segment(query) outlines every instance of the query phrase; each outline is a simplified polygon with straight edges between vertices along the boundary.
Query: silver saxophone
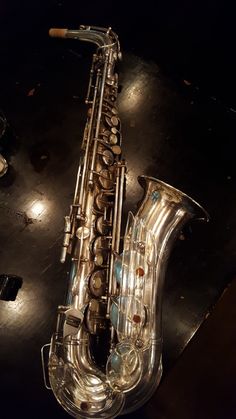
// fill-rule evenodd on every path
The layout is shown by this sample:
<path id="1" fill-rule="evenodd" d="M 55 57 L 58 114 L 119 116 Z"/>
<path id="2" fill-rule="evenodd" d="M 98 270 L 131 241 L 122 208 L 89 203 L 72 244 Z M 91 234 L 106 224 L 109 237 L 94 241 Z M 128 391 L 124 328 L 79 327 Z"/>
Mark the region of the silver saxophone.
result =
<path id="1" fill-rule="evenodd" d="M 97 48 L 93 56 L 87 95 L 88 114 L 84 134 L 74 196 L 69 215 L 65 217 L 64 239 L 61 257 L 61 263 L 70 255 L 71 265 L 67 297 L 64 305 L 58 307 L 57 327 L 49 345 L 48 374 L 51 388 L 57 400 L 70 415 L 77 418 L 111 418 L 134 411 L 140 407 L 152 396 L 160 381 L 162 373 L 162 295 L 167 262 L 173 243 L 186 222 L 195 217 L 208 221 L 207 212 L 195 201 L 180 191 L 165 183 L 152 177 L 142 176 L 137 178 L 144 191 L 143 198 L 135 215 L 129 212 L 125 233 L 121 229 L 126 163 L 121 157 L 121 123 L 116 104 L 118 89 L 117 62 L 121 57 L 120 47 L 117 35 L 109 28 L 82 26 L 78 30 L 50 29 L 51 37 L 71 38 L 94 43 Z M 46 345 L 42 349 L 43 360 Z"/>

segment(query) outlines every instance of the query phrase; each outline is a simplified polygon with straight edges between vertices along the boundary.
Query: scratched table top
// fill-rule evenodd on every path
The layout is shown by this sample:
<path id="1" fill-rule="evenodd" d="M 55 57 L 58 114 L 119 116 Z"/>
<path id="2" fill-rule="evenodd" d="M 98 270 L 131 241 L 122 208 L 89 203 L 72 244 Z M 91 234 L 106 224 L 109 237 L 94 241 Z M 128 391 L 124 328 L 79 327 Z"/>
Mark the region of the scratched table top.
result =
<path id="1" fill-rule="evenodd" d="M 0 273 L 10 273 L 23 277 L 23 284 L 14 302 L 0 301 L 1 335 L 0 357 L 1 361 L 1 399 L 6 418 L 13 418 L 17 414 L 25 418 L 38 417 L 67 418 L 66 414 L 58 405 L 51 393 L 44 388 L 41 368 L 40 347 L 49 341 L 55 326 L 57 306 L 62 303 L 67 289 L 69 264 L 60 265 L 59 258 L 63 234 L 63 217 L 67 214 L 73 195 L 79 153 L 86 116 L 84 101 L 88 80 L 92 49 L 79 43 L 47 39 L 44 33 L 42 39 L 26 42 L 19 53 L 16 40 L 11 40 L 15 48 L 10 52 L 3 48 L 4 58 L 0 83 L 1 107 L 8 121 L 6 133 L 0 141 L 0 152 L 7 159 L 9 166 L 7 174 L 0 179 Z M 124 222 L 129 209 L 134 211 L 142 193 L 137 181 L 137 175 L 146 174 L 159 178 L 184 191 L 203 205 L 212 217 L 209 224 L 194 223 L 183 231 L 171 255 L 167 270 L 163 305 L 164 357 L 164 374 L 169 371 L 218 299 L 234 273 L 235 247 L 235 204 L 232 199 L 236 184 L 234 155 L 236 127 L 234 111 L 208 95 L 201 88 L 182 77 L 173 79 L 165 73 L 155 60 L 133 51 L 128 42 L 123 42 L 123 60 L 119 68 L 119 77 L 121 88 L 118 104 L 123 130 L 123 153 L 128 165 Z"/>

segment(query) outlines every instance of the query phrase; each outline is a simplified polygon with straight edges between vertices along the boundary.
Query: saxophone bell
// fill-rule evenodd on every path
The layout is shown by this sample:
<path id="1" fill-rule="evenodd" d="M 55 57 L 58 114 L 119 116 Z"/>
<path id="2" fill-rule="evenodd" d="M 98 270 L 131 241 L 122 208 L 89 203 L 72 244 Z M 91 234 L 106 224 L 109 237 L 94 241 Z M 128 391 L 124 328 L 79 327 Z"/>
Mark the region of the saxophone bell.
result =
<path id="1" fill-rule="evenodd" d="M 124 251 L 115 264 L 115 272 L 119 287 L 119 297 L 114 300 L 111 309 L 111 320 L 116 330 L 119 343 L 112 351 L 107 363 L 107 374 L 111 387 L 122 391 L 125 395 L 125 405 L 122 413 L 129 413 L 139 408 L 149 399 L 156 389 L 160 381 L 162 373 L 162 302 L 165 274 L 170 253 L 176 238 L 185 224 L 192 218 L 208 221 L 209 217 L 206 211 L 195 201 L 184 193 L 161 181 L 151 177 L 141 176 L 138 180 L 144 190 L 144 195 L 136 214 L 129 213 L 124 241 Z"/>

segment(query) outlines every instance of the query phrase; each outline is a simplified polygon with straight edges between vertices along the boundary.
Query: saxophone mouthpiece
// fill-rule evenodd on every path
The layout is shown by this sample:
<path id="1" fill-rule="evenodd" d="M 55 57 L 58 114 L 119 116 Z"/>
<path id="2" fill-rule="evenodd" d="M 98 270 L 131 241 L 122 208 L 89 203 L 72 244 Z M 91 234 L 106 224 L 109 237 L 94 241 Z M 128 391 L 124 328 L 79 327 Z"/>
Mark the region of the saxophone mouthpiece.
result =
<path id="1" fill-rule="evenodd" d="M 65 38 L 66 36 L 66 32 L 67 34 L 68 29 L 58 28 L 51 28 L 49 31 L 49 35 L 50 37 Z"/>

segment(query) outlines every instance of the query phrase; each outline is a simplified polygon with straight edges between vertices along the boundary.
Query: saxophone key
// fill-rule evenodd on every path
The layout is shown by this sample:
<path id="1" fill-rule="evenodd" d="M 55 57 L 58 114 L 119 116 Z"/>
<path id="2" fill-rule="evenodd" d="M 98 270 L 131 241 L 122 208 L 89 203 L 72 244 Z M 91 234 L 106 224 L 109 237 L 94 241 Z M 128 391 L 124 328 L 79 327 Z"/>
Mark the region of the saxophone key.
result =
<path id="1" fill-rule="evenodd" d="M 71 220 L 69 216 L 65 216 L 64 221 L 65 221 L 64 228 L 64 235 L 63 242 L 60 259 L 61 263 L 64 263 L 66 259 L 66 255 L 68 251 L 69 245 L 70 247 L 71 237 L 71 231 L 72 225 Z"/>
<path id="2" fill-rule="evenodd" d="M 113 147 L 112 145 L 112 150 L 115 155 L 120 155 L 121 153 L 121 147 L 118 145 L 114 145 Z"/>
<path id="3" fill-rule="evenodd" d="M 120 125 L 120 121 L 117 115 L 112 115 L 104 113 L 105 115 L 105 121 L 106 125 L 110 128 L 114 127 L 116 128 Z"/>
<path id="4" fill-rule="evenodd" d="M 105 121 L 107 125 L 107 126 L 112 127 L 112 125 L 111 118 L 109 116 L 105 116 Z"/>
<path id="5" fill-rule="evenodd" d="M 106 139 L 108 138 L 110 134 L 110 130 L 106 129 L 103 129 L 101 133 L 102 136 L 104 140 L 108 140 Z"/>
<path id="6" fill-rule="evenodd" d="M 95 203 L 98 210 L 101 211 L 105 208 L 111 206 L 112 204 L 109 200 L 109 196 L 102 192 L 101 192 L 96 196 L 95 201 Z"/>
<path id="7" fill-rule="evenodd" d="M 95 265 L 100 267 L 103 266 L 104 260 L 103 252 L 101 252 L 103 251 L 99 252 L 95 255 L 94 260 Z"/>
<path id="8" fill-rule="evenodd" d="M 65 216 L 64 219 L 65 224 L 64 225 L 64 233 L 70 233 L 71 231 L 71 220 L 69 216 Z"/>
<path id="9" fill-rule="evenodd" d="M 110 100 L 114 103 L 116 101 L 116 97 L 115 94 L 111 94 L 113 95 L 110 95 Z"/>
<path id="10" fill-rule="evenodd" d="M 108 166 L 112 166 L 114 163 L 114 157 L 113 153 L 109 150 L 104 150 L 102 154 L 102 159 L 104 163 Z"/>
<path id="11" fill-rule="evenodd" d="M 81 240 L 83 240 L 89 237 L 90 233 L 90 229 L 89 228 L 85 226 L 83 226 L 79 227 L 76 231 L 76 237 Z"/>
<path id="12" fill-rule="evenodd" d="M 103 235 L 107 235 L 109 232 L 109 230 L 110 226 L 106 220 L 106 223 L 103 216 L 101 216 L 97 218 L 96 223 L 96 230 L 97 230 L 99 234 Z"/>
<path id="13" fill-rule="evenodd" d="M 73 308 L 70 308 L 64 312 L 65 320 L 63 330 L 63 334 L 64 338 L 69 335 L 74 335 L 78 333 L 79 329 L 80 328 L 84 318 L 84 314 L 79 310 L 75 308 L 71 307 Z"/>
<path id="14" fill-rule="evenodd" d="M 91 293 L 94 297 L 100 297 L 104 295 L 106 291 L 106 270 L 95 270 L 97 271 L 93 272 L 89 280 L 89 289 Z"/>
<path id="15" fill-rule="evenodd" d="M 119 118 L 118 120 L 117 116 L 112 116 L 111 119 L 111 123 L 113 127 L 117 127 L 119 124 Z"/>
<path id="16" fill-rule="evenodd" d="M 111 135 L 109 137 L 109 142 L 113 145 L 117 144 L 118 140 L 118 138 L 116 134 L 111 133 Z"/>
<path id="17" fill-rule="evenodd" d="M 61 250 L 60 261 L 62 263 L 64 263 L 66 259 L 67 251 L 67 247 L 65 247 L 63 246 Z"/>
<path id="18" fill-rule="evenodd" d="M 112 172 L 107 169 L 102 169 L 99 173 L 99 181 L 103 189 L 109 190 L 112 189 L 114 184 Z"/>
<path id="19" fill-rule="evenodd" d="M 67 231 L 64 235 L 63 246 L 64 248 L 68 248 L 70 243 L 71 235 L 71 234 L 69 231 L 67 234 Z"/>
<path id="20" fill-rule="evenodd" d="M 118 115 L 118 111 L 117 108 L 113 107 L 111 111 L 113 115 Z"/>
<path id="21" fill-rule="evenodd" d="M 102 300 L 92 299 L 89 303 L 85 313 L 85 324 L 89 332 L 94 335 L 98 335 L 102 333 L 106 330 L 108 321 L 107 322 L 106 315 L 106 302 Z"/>
<path id="22" fill-rule="evenodd" d="M 118 129 L 116 127 L 112 127 L 111 130 L 112 133 L 116 135 L 118 133 L 119 133 Z"/>
<path id="23" fill-rule="evenodd" d="M 97 236 L 93 241 L 91 245 L 91 251 L 94 256 L 102 252 L 107 253 L 107 252 L 109 248 L 109 244 L 107 238 L 107 236 Z M 103 256 L 104 258 L 105 260 L 105 256 Z"/>

